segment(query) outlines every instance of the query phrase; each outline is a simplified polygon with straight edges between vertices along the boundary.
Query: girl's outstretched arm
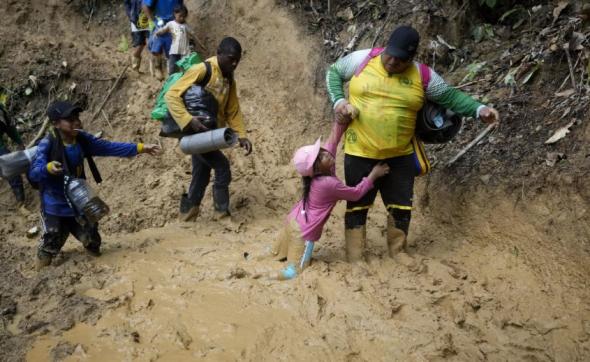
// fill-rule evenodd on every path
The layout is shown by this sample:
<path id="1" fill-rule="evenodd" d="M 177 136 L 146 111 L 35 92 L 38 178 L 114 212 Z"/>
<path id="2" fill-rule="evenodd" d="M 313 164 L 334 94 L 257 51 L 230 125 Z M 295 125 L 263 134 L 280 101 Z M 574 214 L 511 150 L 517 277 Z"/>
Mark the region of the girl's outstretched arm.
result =
<path id="1" fill-rule="evenodd" d="M 344 124 L 340 124 L 337 122 L 332 122 L 332 129 L 330 134 L 323 146 L 326 150 L 330 152 L 334 156 L 336 156 L 337 147 L 345 130 L 347 129 L 348 125 Z"/>

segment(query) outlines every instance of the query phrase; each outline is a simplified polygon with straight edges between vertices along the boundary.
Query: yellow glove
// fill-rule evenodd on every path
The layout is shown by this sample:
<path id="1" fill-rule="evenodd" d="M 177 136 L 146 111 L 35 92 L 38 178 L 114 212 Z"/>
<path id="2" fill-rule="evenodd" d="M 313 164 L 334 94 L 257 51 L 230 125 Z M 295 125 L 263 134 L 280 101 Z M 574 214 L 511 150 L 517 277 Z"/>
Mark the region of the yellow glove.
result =
<path id="1" fill-rule="evenodd" d="M 60 162 L 56 161 L 52 161 L 48 163 L 46 167 L 48 172 L 53 175 L 58 175 L 62 173 L 63 171 L 62 165 Z"/>

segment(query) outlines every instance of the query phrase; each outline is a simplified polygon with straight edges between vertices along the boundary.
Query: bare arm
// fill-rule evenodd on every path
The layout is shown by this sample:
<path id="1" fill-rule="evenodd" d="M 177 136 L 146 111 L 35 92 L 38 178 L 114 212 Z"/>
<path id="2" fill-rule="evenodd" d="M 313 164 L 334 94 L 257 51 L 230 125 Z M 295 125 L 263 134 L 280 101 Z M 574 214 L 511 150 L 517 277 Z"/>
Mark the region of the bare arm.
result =
<path id="1" fill-rule="evenodd" d="M 160 36 L 166 33 L 170 32 L 170 27 L 167 25 L 161 28 L 157 31 L 155 32 L 156 36 Z"/>

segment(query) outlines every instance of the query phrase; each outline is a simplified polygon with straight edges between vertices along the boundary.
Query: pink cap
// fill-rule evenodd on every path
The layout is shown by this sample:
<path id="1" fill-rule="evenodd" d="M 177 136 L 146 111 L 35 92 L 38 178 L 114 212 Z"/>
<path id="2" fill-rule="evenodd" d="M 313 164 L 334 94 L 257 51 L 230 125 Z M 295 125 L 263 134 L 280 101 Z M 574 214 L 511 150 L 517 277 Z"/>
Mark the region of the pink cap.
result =
<path id="1" fill-rule="evenodd" d="M 309 145 L 301 147 L 296 151 L 293 158 L 293 162 L 298 173 L 302 176 L 313 176 L 314 173 L 313 166 L 318 156 L 321 146 L 321 136 L 313 145 Z"/>

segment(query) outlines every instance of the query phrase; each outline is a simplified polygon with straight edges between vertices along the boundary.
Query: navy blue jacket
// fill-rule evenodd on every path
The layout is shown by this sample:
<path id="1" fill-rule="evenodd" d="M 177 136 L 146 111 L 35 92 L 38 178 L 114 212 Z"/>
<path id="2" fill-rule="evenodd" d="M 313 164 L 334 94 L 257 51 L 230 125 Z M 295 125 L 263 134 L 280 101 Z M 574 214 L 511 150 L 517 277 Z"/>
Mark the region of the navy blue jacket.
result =
<path id="1" fill-rule="evenodd" d="M 31 181 L 38 183 L 41 191 L 42 203 L 42 212 L 50 215 L 66 217 L 72 217 L 76 215 L 74 210 L 67 203 L 64 191 L 64 175 L 53 175 L 48 172 L 47 167 L 49 161 L 51 150 L 51 139 L 46 137 L 39 143 L 36 156 L 29 170 L 29 177 Z M 138 155 L 137 145 L 133 143 L 123 143 L 107 141 L 103 139 L 99 139 L 88 133 L 80 132 L 78 136 L 84 138 L 86 146 L 85 151 L 89 153 L 89 156 L 102 156 L 131 157 Z M 84 155 L 78 142 L 71 145 L 64 145 L 64 151 L 70 167 L 70 171 L 75 177 L 83 177 Z"/>

